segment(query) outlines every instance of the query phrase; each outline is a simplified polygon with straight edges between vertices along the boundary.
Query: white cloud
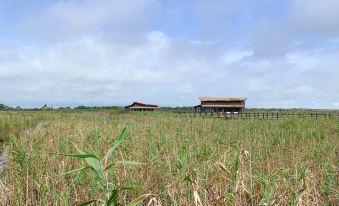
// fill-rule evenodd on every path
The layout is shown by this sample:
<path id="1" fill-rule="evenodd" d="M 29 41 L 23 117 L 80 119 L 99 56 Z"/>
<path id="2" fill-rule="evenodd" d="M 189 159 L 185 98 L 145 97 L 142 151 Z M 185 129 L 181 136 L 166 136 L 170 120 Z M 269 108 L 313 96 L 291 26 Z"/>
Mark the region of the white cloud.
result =
<path id="1" fill-rule="evenodd" d="M 0 58 L 7 60 L 0 62 L 0 90 L 7 100 L 16 104 L 26 101 L 41 105 L 45 101 L 52 102 L 56 104 L 64 102 L 74 102 L 78 104 L 88 101 L 92 98 L 97 98 L 100 102 L 108 104 L 120 104 L 137 99 L 160 100 L 163 104 L 167 100 L 172 104 L 178 100 L 174 97 L 179 94 L 188 95 L 192 90 L 191 82 L 195 83 L 206 73 L 222 74 L 222 63 L 219 59 L 220 55 L 207 45 L 197 45 L 181 39 L 172 39 L 158 31 L 144 34 L 136 37 L 141 41 L 137 44 L 126 42 L 121 42 L 114 39 L 108 40 L 102 36 L 86 37 L 64 41 L 50 47 L 42 47 L 26 50 L 22 48 L 12 49 L 7 55 L 5 51 L 0 51 Z M 204 50 L 210 50 L 210 55 L 205 55 Z M 218 75 L 211 75 L 212 80 Z M 159 99 L 154 96 L 160 94 Z"/>
<path id="2" fill-rule="evenodd" d="M 249 57 L 253 55 L 253 51 L 249 50 L 239 49 L 232 49 L 225 51 L 222 56 L 223 63 L 230 64 L 238 62 L 247 57 Z"/>
<path id="3" fill-rule="evenodd" d="M 331 103 L 337 101 L 336 96 L 339 86 L 337 79 L 339 71 L 334 65 L 339 65 L 338 59 L 339 51 L 337 47 L 304 50 L 297 47 L 288 51 L 286 55 L 278 57 L 255 56 L 251 48 L 227 48 L 214 44 L 196 43 L 180 38 L 172 38 L 160 31 L 155 31 L 134 36 L 135 41 L 119 41 L 123 37 L 113 38 L 107 38 L 103 35 L 92 35 L 76 39 L 68 39 L 50 46 L 20 47 L 0 49 L 0 90 L 5 102 L 15 105 L 22 105 L 23 101 L 29 106 L 39 106 L 45 103 L 57 105 L 74 105 L 94 103 L 110 105 L 115 104 L 125 104 L 135 100 L 158 103 L 164 105 L 193 105 L 198 103 L 198 97 L 203 95 L 228 96 L 248 96 L 248 105 L 263 107 L 337 107 Z M 311 102 L 315 99 L 319 99 L 319 104 L 315 105 Z"/>
<path id="4" fill-rule="evenodd" d="M 136 1 L 132 0 L 98 0 L 94 1 L 90 0 L 73 0 L 69 1 L 55 1 L 44 8 L 28 10 L 26 17 L 21 26 L 21 31 L 42 35 L 46 37 L 59 37 L 64 38 L 70 35 L 79 36 L 79 32 L 96 32 L 100 31 L 111 32 L 127 32 L 143 30 L 153 16 L 158 7 L 158 0 L 140 0 Z"/>
<path id="5" fill-rule="evenodd" d="M 311 34 L 323 37 L 331 37 L 331 38 L 339 36 L 339 0 L 294 0 L 291 5 L 288 14 L 289 20 L 294 29 L 298 31 L 304 32 L 304 34 Z"/>
<path id="6" fill-rule="evenodd" d="M 284 55 L 289 49 L 291 44 L 293 44 L 294 37 L 289 33 L 286 27 L 285 23 L 277 20 L 271 20 L 263 19 L 265 20 L 260 20 L 253 24 L 250 29 L 250 44 L 254 48 L 255 56 L 268 57 L 279 57 Z"/>

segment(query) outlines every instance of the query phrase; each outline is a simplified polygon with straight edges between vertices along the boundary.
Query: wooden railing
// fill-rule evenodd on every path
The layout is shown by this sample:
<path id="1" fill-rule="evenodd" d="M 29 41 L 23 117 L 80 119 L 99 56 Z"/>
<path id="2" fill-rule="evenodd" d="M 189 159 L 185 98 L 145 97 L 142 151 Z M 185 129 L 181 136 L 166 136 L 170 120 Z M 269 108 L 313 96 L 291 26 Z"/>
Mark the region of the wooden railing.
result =
<path id="1" fill-rule="evenodd" d="M 216 118 L 237 119 L 272 119 L 293 118 L 304 118 L 321 119 L 338 118 L 339 120 L 339 114 L 323 113 L 289 113 L 267 112 L 249 112 L 231 113 L 209 112 L 200 112 L 202 113 L 196 112 L 185 112 L 181 113 L 177 113 L 183 116 L 192 117 L 201 117 Z"/>

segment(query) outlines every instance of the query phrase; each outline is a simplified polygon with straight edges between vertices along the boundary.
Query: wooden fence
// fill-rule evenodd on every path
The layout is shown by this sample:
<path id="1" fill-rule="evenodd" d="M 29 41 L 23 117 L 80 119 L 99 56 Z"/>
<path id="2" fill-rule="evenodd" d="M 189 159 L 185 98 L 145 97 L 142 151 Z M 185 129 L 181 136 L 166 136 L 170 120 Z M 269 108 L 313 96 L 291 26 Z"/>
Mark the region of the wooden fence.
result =
<path id="1" fill-rule="evenodd" d="M 189 117 L 194 117 L 211 118 L 215 118 L 236 119 L 272 119 L 293 118 L 303 118 L 322 119 L 339 118 L 339 114 L 323 113 L 288 113 L 268 112 L 264 112 L 258 113 L 254 112 L 248 113 L 249 112 L 235 113 L 221 113 L 215 112 L 203 113 L 191 112 L 187 112 L 185 113 L 178 113 L 181 115 Z"/>

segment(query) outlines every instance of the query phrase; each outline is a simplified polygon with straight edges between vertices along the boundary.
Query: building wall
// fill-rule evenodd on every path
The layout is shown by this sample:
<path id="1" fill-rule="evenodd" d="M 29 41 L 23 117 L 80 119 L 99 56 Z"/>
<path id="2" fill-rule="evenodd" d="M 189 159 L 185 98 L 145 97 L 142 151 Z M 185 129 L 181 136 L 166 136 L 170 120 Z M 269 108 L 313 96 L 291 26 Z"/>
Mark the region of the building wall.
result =
<path id="1" fill-rule="evenodd" d="M 202 101 L 200 106 L 195 107 L 196 112 L 244 112 L 245 108 L 245 101 Z M 218 107 L 204 107 L 205 106 L 211 106 L 213 105 L 218 105 Z M 224 108 L 220 108 L 219 106 L 224 106 L 222 105 L 226 106 Z M 233 107 L 230 107 L 231 106 Z"/>
<path id="2" fill-rule="evenodd" d="M 125 108 L 125 110 L 130 111 L 153 111 L 156 109 L 152 108 Z"/>
<path id="3" fill-rule="evenodd" d="M 240 107 L 245 106 L 245 101 L 203 101 L 202 100 L 201 105 L 236 105 Z"/>
<path id="4" fill-rule="evenodd" d="M 207 107 L 208 108 L 201 107 L 197 107 L 195 108 L 196 112 L 208 112 L 206 113 L 211 112 L 243 112 L 244 110 L 244 108 L 243 107 L 235 108 L 223 108 Z"/>

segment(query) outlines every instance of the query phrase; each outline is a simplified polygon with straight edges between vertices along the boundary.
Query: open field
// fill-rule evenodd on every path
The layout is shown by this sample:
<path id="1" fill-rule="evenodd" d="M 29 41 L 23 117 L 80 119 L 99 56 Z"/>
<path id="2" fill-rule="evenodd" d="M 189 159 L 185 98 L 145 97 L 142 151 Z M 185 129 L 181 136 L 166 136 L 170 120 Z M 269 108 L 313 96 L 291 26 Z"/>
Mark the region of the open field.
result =
<path id="1" fill-rule="evenodd" d="M 93 199 L 100 199 L 107 202 L 112 197 L 112 205 L 119 203 L 125 205 L 133 201 L 142 205 L 186 205 L 339 205 L 338 173 L 339 129 L 339 120 L 334 118 L 323 119 L 299 118 L 287 118 L 276 120 L 235 119 L 229 120 L 218 118 L 191 118 L 169 112 L 139 113 L 122 113 L 106 111 L 22 111 L 12 112 L 0 112 L 0 137 L 5 147 L 2 153 L 6 161 L 5 168 L 1 174 L 2 191 L 1 196 L 2 205 L 8 202 L 12 205 L 75 205 Z M 112 156 L 101 162 L 95 159 L 102 159 L 113 143 Z M 93 167 L 71 173 L 63 173 L 89 166 Z M 82 153 L 83 155 L 69 155 Z"/>

